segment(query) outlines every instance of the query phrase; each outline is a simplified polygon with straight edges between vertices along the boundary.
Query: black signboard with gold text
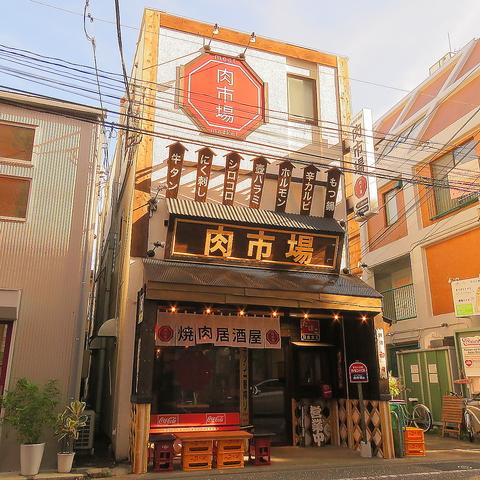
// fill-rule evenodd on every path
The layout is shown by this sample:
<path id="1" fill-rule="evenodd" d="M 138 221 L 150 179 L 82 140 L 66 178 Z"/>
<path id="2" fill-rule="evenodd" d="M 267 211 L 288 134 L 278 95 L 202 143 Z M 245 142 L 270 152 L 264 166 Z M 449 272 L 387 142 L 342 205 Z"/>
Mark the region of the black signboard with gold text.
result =
<path id="1" fill-rule="evenodd" d="M 166 258 L 179 259 L 195 258 L 217 263 L 255 264 L 267 266 L 313 268 L 321 268 L 331 271 L 338 269 L 337 260 L 341 237 L 337 235 L 312 233 L 303 231 L 299 232 L 273 229 L 254 226 L 246 226 L 211 223 L 182 219 L 176 219 L 171 233 L 166 251 Z"/>

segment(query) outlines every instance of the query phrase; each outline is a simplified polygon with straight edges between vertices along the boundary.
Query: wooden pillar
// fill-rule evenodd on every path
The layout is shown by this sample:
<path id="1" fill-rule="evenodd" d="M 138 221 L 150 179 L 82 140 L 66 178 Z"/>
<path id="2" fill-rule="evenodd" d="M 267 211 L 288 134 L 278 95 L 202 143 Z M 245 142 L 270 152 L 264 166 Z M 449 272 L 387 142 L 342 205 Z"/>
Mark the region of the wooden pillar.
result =
<path id="1" fill-rule="evenodd" d="M 379 401 L 379 407 L 380 417 L 382 437 L 383 450 L 384 458 L 389 459 L 395 458 L 394 446 L 392 425 L 391 418 L 389 403 L 388 401 Z"/>
<path id="2" fill-rule="evenodd" d="M 353 449 L 354 449 L 354 435 L 353 437 L 354 429 L 354 424 L 352 416 L 353 407 L 352 403 L 353 401 L 347 398 L 346 403 L 347 424 L 348 440 L 348 448 Z"/>
<path id="3" fill-rule="evenodd" d="M 150 424 L 150 414 L 151 406 L 149 402 L 144 404 L 132 404 L 132 411 L 133 415 L 132 422 L 131 451 L 132 474 L 142 474 L 147 473 L 148 459 L 148 447 Z"/>
<path id="4" fill-rule="evenodd" d="M 151 408 L 155 343 L 155 330 L 157 306 L 156 301 L 143 300 L 145 293 L 143 288 L 138 296 L 137 313 L 137 324 L 136 328 L 131 400 L 132 404 L 132 422 L 130 448 L 131 453 L 132 473 L 137 474 L 146 473 L 148 461 L 148 445 L 150 425 L 150 414 Z"/>
<path id="5" fill-rule="evenodd" d="M 330 417 L 331 439 L 331 444 L 335 446 L 341 446 L 340 433 L 339 419 L 338 408 L 338 404 L 337 399 L 331 399 L 329 403 L 330 413 Z"/>

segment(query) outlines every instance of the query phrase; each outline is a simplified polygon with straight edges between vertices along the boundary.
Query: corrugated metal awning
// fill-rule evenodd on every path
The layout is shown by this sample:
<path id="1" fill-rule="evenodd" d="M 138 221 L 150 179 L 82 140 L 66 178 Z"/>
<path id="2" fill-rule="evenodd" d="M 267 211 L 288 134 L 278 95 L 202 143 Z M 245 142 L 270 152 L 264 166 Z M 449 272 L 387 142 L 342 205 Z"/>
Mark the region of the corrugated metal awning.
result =
<path id="1" fill-rule="evenodd" d="M 372 312 L 381 309 L 381 294 L 366 284 L 356 276 L 333 274 L 318 272 L 289 271 L 235 266 L 227 266 L 165 260 L 144 259 L 145 277 L 147 284 L 147 298 L 171 300 L 204 301 L 208 299 L 215 303 L 233 303 L 243 301 L 256 304 L 301 307 L 359 310 L 366 306 L 371 306 Z M 331 307 L 322 307 L 328 303 Z"/>
<path id="2" fill-rule="evenodd" d="M 344 230 L 335 219 L 279 212 L 238 206 L 230 206 L 217 203 L 206 203 L 180 199 L 166 199 L 168 209 L 169 213 L 177 217 L 228 222 L 236 224 L 244 224 L 255 225 L 266 227 L 282 228 L 292 230 L 298 230 L 317 231 L 335 233 L 344 233 Z"/>

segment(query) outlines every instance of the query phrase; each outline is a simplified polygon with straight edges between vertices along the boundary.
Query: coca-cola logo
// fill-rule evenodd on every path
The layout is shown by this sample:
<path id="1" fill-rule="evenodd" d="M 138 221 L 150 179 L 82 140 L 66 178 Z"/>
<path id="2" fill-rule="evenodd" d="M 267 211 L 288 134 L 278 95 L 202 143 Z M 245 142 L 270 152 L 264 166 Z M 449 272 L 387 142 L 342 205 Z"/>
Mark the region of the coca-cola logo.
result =
<path id="1" fill-rule="evenodd" d="M 206 424 L 225 424 L 226 422 L 226 415 L 224 414 L 207 414 L 206 417 Z"/>
<path id="2" fill-rule="evenodd" d="M 179 422 L 179 416 L 177 415 L 162 415 L 164 416 L 159 416 L 157 419 L 158 424 L 161 425 L 171 425 L 178 424 Z"/>

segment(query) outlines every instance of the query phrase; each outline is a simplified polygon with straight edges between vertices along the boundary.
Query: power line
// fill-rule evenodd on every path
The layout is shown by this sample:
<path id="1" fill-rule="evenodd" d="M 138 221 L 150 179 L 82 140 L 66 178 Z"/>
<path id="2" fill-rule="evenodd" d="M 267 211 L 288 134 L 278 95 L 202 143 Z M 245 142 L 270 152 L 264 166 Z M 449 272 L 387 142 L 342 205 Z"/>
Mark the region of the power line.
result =
<path id="1" fill-rule="evenodd" d="M 426 148 L 432 148 L 436 145 L 447 146 L 438 142 L 426 141 L 419 141 L 410 138 L 408 133 L 406 137 L 399 133 L 398 135 L 392 135 L 392 136 L 396 143 L 395 148 L 405 148 L 400 145 L 403 143 L 413 146 L 418 145 L 422 145 L 422 150 Z M 172 87 L 172 85 L 168 83 L 160 83 L 152 82 L 136 79 L 133 85 L 138 86 L 140 83 L 140 88 L 143 88 L 141 83 L 152 84 L 156 87 L 164 87 L 173 88 L 176 92 L 161 92 L 164 94 L 174 96 L 178 93 L 182 94 L 183 90 L 181 87 Z M 319 120 L 323 124 L 331 123 L 337 127 L 325 127 L 324 125 L 317 127 L 327 130 L 344 133 L 345 129 L 352 129 L 351 125 L 343 125 L 337 122 L 331 122 L 324 120 Z M 31 52 L 11 47 L 5 47 L 15 50 L 28 52 L 32 55 L 36 55 L 45 58 L 50 58 L 65 62 L 71 65 L 76 65 L 85 68 L 92 68 L 88 66 L 62 60 L 55 57 L 48 57 Z M 283 115 L 282 117 L 277 117 L 273 116 L 273 118 L 283 121 L 288 120 L 284 116 L 289 115 L 288 112 L 277 110 L 267 109 L 268 112 L 279 113 Z M 306 131 L 305 130 L 313 127 L 307 127 L 296 125 L 289 125 L 289 127 Z M 197 92 L 193 92 L 194 94 L 212 98 L 215 98 L 210 95 Z M 73 69 L 81 73 L 88 75 L 92 73 L 83 70 Z M 111 75 L 122 76 L 119 73 L 102 71 Z M 422 120 L 423 121 L 437 109 L 433 109 L 428 115 L 423 117 Z M 113 81 L 120 81 L 105 75 L 103 77 Z M 240 102 L 235 102 L 241 105 L 251 107 L 252 105 Z M 62 68 L 69 68 L 67 66 L 56 63 Z M 385 137 L 382 141 L 389 141 L 393 140 Z M 30 56 L 30 59 L 38 62 L 39 60 Z M 204 101 L 204 103 L 210 103 L 213 105 L 217 104 L 213 102 Z M 378 137 L 374 135 L 371 137 L 375 139 Z M 309 119 L 306 117 L 301 117 L 305 120 Z M 390 156 L 393 158 L 402 158 L 400 157 Z M 399 142 L 402 138 L 405 142 Z M 192 55 L 199 52 L 194 51 Z M 272 118 L 271 113 L 268 118 Z M 170 103 L 174 104 L 173 99 Z M 407 147 L 408 151 L 412 149 Z M 468 74 L 472 75 L 473 71 Z M 45 62 L 49 64 L 53 62 Z M 132 84 L 132 80 L 130 80 L 130 84 Z M 415 127 L 416 123 L 412 125 Z"/>
<path id="2" fill-rule="evenodd" d="M 79 89 L 83 91 L 90 92 L 90 90 L 86 88 L 75 85 L 69 85 L 64 82 L 56 82 L 62 85 L 67 85 L 73 88 Z M 380 167 L 376 167 L 378 171 L 385 171 L 391 173 L 392 170 Z M 106 95 L 117 100 L 121 99 L 121 97 L 117 97 L 113 95 Z M 273 147 L 278 149 L 279 147 L 271 145 L 267 145 L 263 144 L 263 146 Z M 23 72 L 16 71 L 16 73 L 21 73 L 25 75 L 32 75 L 27 73 Z M 291 150 L 287 150 L 291 153 L 299 153 Z M 35 74 L 35 78 L 42 78 Z M 334 159 L 327 157 L 323 157 L 330 160 Z M 381 159 L 379 158 L 376 163 L 379 163 Z M 267 134 L 272 135 L 272 131 Z M 315 156 L 314 154 L 310 154 L 310 156 Z M 48 79 L 43 78 L 43 81 Z M 461 172 L 461 169 L 456 170 Z M 396 173 L 399 171 L 397 170 L 394 172 Z M 49 78 L 48 81 L 52 81 Z M 159 107 L 153 107 L 157 109 Z M 468 170 L 466 173 L 470 173 Z M 163 123 L 162 121 L 158 123 Z M 179 128 L 184 128 L 183 126 Z M 446 147 L 446 144 L 443 145 Z M 197 132 L 197 130 L 194 131 Z M 439 152 L 439 150 L 436 151 Z M 24 78 L 26 77 L 21 77 Z M 92 97 L 87 97 L 90 98 Z M 182 122 L 185 123 L 187 122 Z"/>

